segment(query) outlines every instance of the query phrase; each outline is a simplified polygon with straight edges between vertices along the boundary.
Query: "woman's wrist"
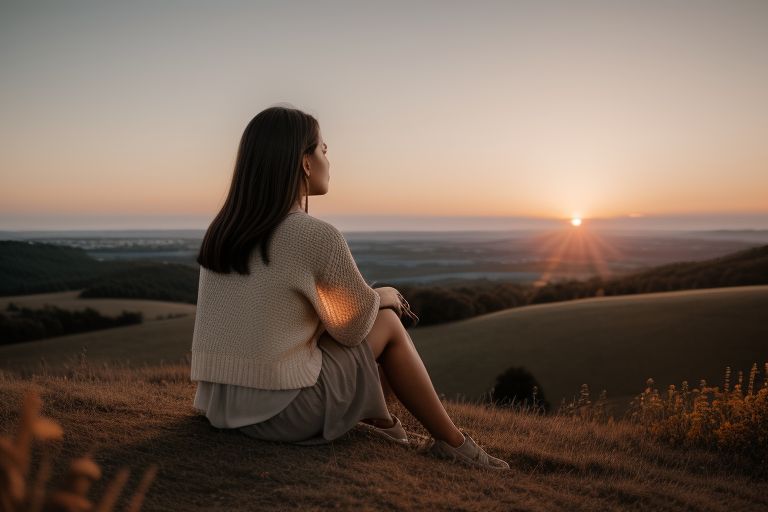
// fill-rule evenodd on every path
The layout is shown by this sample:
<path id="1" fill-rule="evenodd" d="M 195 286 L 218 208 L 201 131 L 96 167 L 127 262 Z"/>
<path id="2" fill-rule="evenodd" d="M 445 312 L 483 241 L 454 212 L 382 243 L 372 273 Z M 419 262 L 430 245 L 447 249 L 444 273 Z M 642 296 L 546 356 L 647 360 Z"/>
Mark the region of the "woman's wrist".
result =
<path id="1" fill-rule="evenodd" d="M 382 292 L 382 288 L 373 288 L 375 292 L 376 291 L 380 298 L 379 307 L 379 309 L 382 309 L 390 305 L 387 300 L 386 295 Z"/>
<path id="2" fill-rule="evenodd" d="M 393 294 L 387 292 L 385 288 L 373 288 L 379 294 L 380 298 L 379 309 L 392 309 L 397 313 L 400 305 L 399 300 L 396 296 L 393 299 Z"/>

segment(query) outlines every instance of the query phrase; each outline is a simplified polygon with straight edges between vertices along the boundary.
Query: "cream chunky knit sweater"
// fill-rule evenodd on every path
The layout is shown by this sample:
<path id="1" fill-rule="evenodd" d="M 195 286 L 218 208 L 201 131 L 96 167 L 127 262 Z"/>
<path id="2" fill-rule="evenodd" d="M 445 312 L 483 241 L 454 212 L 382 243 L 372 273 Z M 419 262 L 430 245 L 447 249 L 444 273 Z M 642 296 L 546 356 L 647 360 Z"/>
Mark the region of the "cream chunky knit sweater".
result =
<path id="1" fill-rule="evenodd" d="M 237 273 L 219 274 L 200 266 L 198 298 L 192 345 L 191 380 L 217 382 L 264 389 L 292 389 L 314 385 L 321 369 L 322 357 L 316 341 L 325 330 L 342 345 L 356 346 L 367 336 L 377 316 L 380 303 L 380 295 L 367 284 L 359 271 L 344 237 L 335 227 L 300 210 L 294 210 L 275 228 L 269 249 L 270 263 L 267 267 L 262 261 L 258 248 L 253 249 L 250 261 L 251 275 L 245 276 Z"/>

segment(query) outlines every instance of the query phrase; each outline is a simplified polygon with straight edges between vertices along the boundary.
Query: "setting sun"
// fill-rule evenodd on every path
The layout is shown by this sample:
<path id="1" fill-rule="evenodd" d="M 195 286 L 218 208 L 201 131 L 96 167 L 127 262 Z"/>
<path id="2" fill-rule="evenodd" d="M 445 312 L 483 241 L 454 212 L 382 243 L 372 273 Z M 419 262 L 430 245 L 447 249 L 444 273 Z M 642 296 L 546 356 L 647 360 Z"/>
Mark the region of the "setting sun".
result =
<path id="1" fill-rule="evenodd" d="M 570 222 L 573 226 L 577 226 L 581 225 L 582 222 L 580 218 L 576 217 L 573 217 Z"/>

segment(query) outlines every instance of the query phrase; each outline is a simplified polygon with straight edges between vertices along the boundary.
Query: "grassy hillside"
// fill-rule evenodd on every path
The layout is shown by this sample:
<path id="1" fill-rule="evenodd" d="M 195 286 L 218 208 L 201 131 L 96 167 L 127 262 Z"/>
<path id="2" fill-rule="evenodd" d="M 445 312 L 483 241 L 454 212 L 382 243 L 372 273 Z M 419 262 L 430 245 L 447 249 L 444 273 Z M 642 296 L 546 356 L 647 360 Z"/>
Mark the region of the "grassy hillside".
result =
<path id="1" fill-rule="evenodd" d="M 712 385 L 721 382 L 723 365 L 747 370 L 753 361 L 767 361 L 765 341 L 768 337 L 768 324 L 764 320 L 768 305 L 768 285 L 587 299 L 561 303 L 520 307 L 448 324 L 414 329 L 410 331 L 437 389 L 451 399 L 476 400 L 492 386 L 496 375 L 511 366 L 526 366 L 540 382 L 546 398 L 556 407 L 563 398 L 578 394 L 581 383 L 587 383 L 595 395 L 604 388 L 617 414 L 642 389 L 648 377 L 653 377 L 659 386 L 678 385 L 683 378 L 695 385 L 703 377 Z M 190 316 L 103 331 L 68 336 L 0 348 L 0 368 L 19 370 L 38 367 L 42 355 L 52 369 L 76 362 L 82 347 L 87 346 L 87 358 L 96 364 L 108 361 L 119 361 L 128 365 L 156 364 L 159 360 L 178 361 L 190 352 L 195 317 Z"/>
<path id="2" fill-rule="evenodd" d="M 554 405 L 564 396 L 571 398 L 585 382 L 595 394 L 602 389 L 621 406 L 642 387 L 649 376 L 660 385 L 679 384 L 682 378 L 697 384 L 702 377 L 714 385 L 722 379 L 722 366 L 748 369 L 754 361 L 768 360 L 766 345 L 768 330 L 765 314 L 768 309 L 768 286 L 751 286 L 583 299 L 559 303 L 515 308 L 461 321 L 414 330 L 412 336 L 437 387 L 451 399 L 461 392 L 468 401 L 477 398 L 493 384 L 495 376 L 510 366 L 525 366 L 540 382 L 546 397 Z"/>
<path id="3" fill-rule="evenodd" d="M 179 362 L 190 351 L 194 324 L 194 316 L 187 316 L 144 323 L 143 324 L 27 342 L 0 347 L 0 369 L 15 371 L 32 370 L 40 367 L 41 358 L 45 359 L 46 366 L 53 371 L 76 364 L 84 347 L 88 359 L 95 364 L 114 362 L 126 366 L 141 366 L 145 364 L 157 364 L 163 361 Z"/>
<path id="4" fill-rule="evenodd" d="M 154 462 L 160 467 L 141 510 L 156 511 L 325 509 L 358 510 L 514 510 L 537 511 L 647 510 L 662 511 L 756 511 L 768 508 L 768 489 L 764 467 L 751 467 L 733 456 L 692 449 L 669 448 L 645 439 L 633 425 L 619 423 L 612 425 L 589 424 L 575 418 L 534 416 L 449 401 L 444 402 L 453 420 L 490 452 L 510 462 L 511 471 L 500 473 L 478 470 L 427 457 L 354 430 L 327 446 L 302 447 L 257 441 L 235 431 L 216 430 L 191 406 L 195 390 L 186 366 L 168 366 L 157 369 L 88 371 L 62 379 L 42 375 L 29 379 L 0 376 L 0 433 L 11 434 L 24 390 L 33 385 L 43 398 L 42 414 L 62 424 L 65 433 L 56 453 L 52 483 L 60 481 L 66 461 L 91 450 L 104 475 L 88 493 L 96 497 L 120 467 L 132 468 L 127 488 L 134 488 L 143 470 Z M 427 434 L 396 401 L 389 406 L 410 433 Z"/>

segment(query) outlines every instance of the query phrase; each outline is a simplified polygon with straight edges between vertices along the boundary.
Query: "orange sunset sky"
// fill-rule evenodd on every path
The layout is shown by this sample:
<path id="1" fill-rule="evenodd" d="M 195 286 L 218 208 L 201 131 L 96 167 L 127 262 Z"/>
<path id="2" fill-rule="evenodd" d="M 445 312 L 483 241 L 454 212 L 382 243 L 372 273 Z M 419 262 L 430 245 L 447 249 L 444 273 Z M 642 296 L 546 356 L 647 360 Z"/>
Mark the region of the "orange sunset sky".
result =
<path id="1" fill-rule="evenodd" d="M 622 219 L 704 217 L 703 227 L 768 227 L 768 1 L 682 2 L 357 2 L 1 2 L 0 7 L 0 106 L 0 229 L 165 228 L 205 228 L 224 201 L 241 132 L 252 116 L 270 105 L 287 102 L 318 117 L 329 151 L 331 177 L 329 194 L 310 197 L 310 214 L 337 221 L 341 228 L 409 229 L 417 217 L 421 227 L 445 226 L 446 215 L 465 227 L 482 217 L 521 219 L 615 218 Z"/>

